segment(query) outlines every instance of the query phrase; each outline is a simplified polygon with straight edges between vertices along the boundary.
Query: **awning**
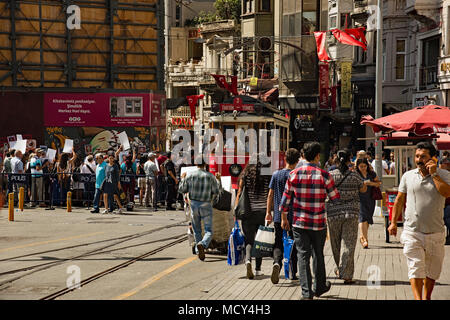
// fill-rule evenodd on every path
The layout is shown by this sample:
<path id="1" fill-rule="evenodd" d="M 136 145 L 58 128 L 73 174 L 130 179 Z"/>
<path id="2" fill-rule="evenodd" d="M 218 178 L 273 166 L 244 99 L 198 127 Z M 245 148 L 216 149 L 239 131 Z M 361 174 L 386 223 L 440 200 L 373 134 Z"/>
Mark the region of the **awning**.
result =
<path id="1" fill-rule="evenodd" d="M 262 95 L 261 99 L 266 102 L 271 102 L 275 101 L 278 97 L 279 93 L 278 88 L 273 88 L 269 90 Z"/>
<path id="2" fill-rule="evenodd" d="M 297 99 L 294 97 L 279 97 L 279 98 L 281 109 L 298 110 L 314 110 L 318 108 L 318 106 L 317 97 L 312 97 L 315 98 L 310 101 L 301 102 L 297 102 Z"/>
<path id="3" fill-rule="evenodd" d="M 182 97 L 178 98 L 174 98 L 166 99 L 166 109 L 171 110 L 179 108 L 179 107 L 188 105 L 188 103 L 186 97 Z"/>

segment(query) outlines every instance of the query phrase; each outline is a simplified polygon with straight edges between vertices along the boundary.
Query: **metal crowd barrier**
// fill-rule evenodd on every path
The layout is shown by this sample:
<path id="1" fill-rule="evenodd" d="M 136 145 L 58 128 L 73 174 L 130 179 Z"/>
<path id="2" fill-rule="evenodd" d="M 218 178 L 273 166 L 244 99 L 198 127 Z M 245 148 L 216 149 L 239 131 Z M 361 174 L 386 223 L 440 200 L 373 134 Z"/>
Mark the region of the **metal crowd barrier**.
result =
<path id="1" fill-rule="evenodd" d="M 68 187 L 65 191 L 59 183 L 57 176 L 63 175 L 63 173 L 44 173 L 40 174 L 44 179 L 43 186 L 45 199 L 36 200 L 35 198 L 32 202 L 38 204 L 44 203 L 52 208 L 54 204 L 65 204 L 67 192 L 72 192 L 72 201 L 77 201 L 87 204 L 88 208 L 92 206 L 94 200 L 96 176 L 95 174 L 87 173 L 69 172 L 64 174 L 70 176 L 71 180 L 69 188 Z M 20 187 L 25 187 L 25 203 L 30 203 L 29 190 L 31 193 L 32 187 L 32 177 L 36 174 L 28 173 L 15 174 L 2 172 L 0 175 L 6 178 L 6 194 L 14 193 L 14 197 L 16 202 L 18 201 L 18 192 Z M 132 182 L 133 178 L 135 179 L 135 185 L 133 197 L 139 190 L 139 186 L 137 182 L 137 178 L 145 178 L 145 175 L 125 174 L 120 174 L 120 184 L 128 184 Z M 83 183 L 84 186 L 81 199 L 74 199 L 74 191 L 79 189 L 73 189 L 73 183 Z M 90 187 L 86 188 L 86 184 L 90 184 Z M 79 178 L 74 180 L 74 176 Z M 58 188 L 55 192 L 55 187 Z"/>

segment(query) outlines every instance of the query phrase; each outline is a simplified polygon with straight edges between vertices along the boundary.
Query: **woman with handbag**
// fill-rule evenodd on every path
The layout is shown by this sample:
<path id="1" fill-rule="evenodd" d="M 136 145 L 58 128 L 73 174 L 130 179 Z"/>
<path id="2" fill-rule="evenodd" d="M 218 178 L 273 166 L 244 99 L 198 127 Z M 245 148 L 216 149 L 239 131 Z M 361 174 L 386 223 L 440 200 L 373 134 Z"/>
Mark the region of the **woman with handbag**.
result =
<path id="1" fill-rule="evenodd" d="M 354 283 L 353 279 L 354 267 L 354 255 L 358 233 L 358 220 L 360 207 L 358 193 L 367 191 L 367 184 L 356 172 L 349 169 L 351 162 L 351 156 L 349 152 L 342 150 L 338 152 L 339 165 L 338 168 L 330 172 L 335 182 L 341 199 L 328 203 L 327 214 L 327 220 L 329 229 L 330 241 L 334 259 L 337 267 L 334 272 L 339 278 L 344 280 L 344 284 L 349 284 Z"/>
<path id="2" fill-rule="evenodd" d="M 258 160 L 256 164 L 248 164 L 239 177 L 239 187 L 236 199 L 235 206 L 236 218 L 242 220 L 242 230 L 244 234 L 245 241 L 246 263 L 247 279 L 254 279 L 254 274 L 252 269 L 251 256 L 252 248 L 254 244 L 255 238 L 260 225 L 265 225 L 265 221 L 267 202 L 267 198 L 269 190 L 269 186 L 271 175 L 261 175 L 261 169 L 262 165 Z M 255 271 L 256 276 L 262 275 L 261 269 L 262 263 L 262 257 L 255 257 L 256 263 Z M 240 198 L 248 203 L 239 202 Z"/>
<path id="3" fill-rule="evenodd" d="M 359 192 L 360 206 L 359 219 L 360 241 L 361 244 L 364 249 L 368 249 L 368 233 L 369 225 L 373 224 L 373 216 L 375 208 L 375 204 L 376 200 L 379 200 L 381 191 L 379 188 L 381 186 L 381 182 L 378 178 L 376 174 L 373 170 L 366 158 L 362 158 L 357 160 L 356 165 L 356 171 L 364 181 L 367 181 L 367 192 Z"/>

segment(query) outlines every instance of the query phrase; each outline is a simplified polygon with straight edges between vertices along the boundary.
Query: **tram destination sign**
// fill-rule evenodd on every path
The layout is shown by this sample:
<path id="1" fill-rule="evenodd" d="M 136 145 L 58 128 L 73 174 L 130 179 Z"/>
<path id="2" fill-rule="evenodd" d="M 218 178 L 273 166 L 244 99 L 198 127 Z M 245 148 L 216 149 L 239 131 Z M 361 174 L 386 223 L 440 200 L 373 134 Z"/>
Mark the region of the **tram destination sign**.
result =
<path id="1" fill-rule="evenodd" d="M 232 111 L 236 110 L 237 111 L 250 112 L 254 112 L 255 108 L 254 104 L 243 104 L 242 99 L 238 97 L 233 100 L 233 103 L 224 103 L 220 104 L 220 110 L 223 111 Z"/>

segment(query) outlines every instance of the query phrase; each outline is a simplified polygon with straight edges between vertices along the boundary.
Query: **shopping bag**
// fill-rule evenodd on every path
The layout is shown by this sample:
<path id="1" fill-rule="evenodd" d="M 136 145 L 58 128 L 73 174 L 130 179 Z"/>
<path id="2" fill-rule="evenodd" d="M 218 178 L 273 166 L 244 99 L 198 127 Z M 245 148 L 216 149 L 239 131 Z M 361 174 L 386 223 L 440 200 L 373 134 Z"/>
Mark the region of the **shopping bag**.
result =
<path id="1" fill-rule="evenodd" d="M 283 246 L 284 252 L 283 263 L 284 269 L 285 279 L 289 279 L 291 273 L 292 274 L 293 274 L 293 270 L 291 260 L 292 251 L 294 244 L 294 240 L 290 238 L 286 230 L 283 230 Z"/>
<path id="2" fill-rule="evenodd" d="M 235 221 L 235 225 L 230 235 L 228 242 L 228 253 L 227 262 L 230 266 L 234 265 L 238 265 L 243 263 L 245 259 L 245 244 L 244 237 L 240 229 L 238 221 Z"/>
<path id="3" fill-rule="evenodd" d="M 272 223 L 271 226 L 267 226 L 267 221 L 265 226 L 259 226 L 254 242 L 251 253 L 253 257 L 272 257 L 273 253 L 273 249 L 275 242 L 275 233 L 274 228 Z"/>

